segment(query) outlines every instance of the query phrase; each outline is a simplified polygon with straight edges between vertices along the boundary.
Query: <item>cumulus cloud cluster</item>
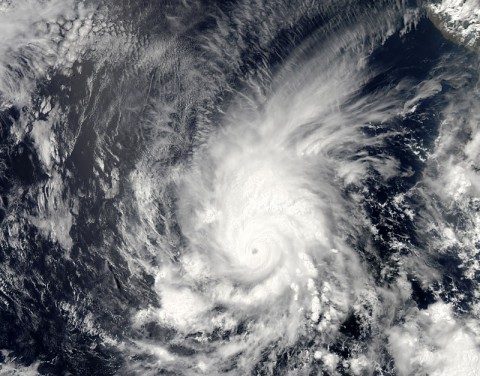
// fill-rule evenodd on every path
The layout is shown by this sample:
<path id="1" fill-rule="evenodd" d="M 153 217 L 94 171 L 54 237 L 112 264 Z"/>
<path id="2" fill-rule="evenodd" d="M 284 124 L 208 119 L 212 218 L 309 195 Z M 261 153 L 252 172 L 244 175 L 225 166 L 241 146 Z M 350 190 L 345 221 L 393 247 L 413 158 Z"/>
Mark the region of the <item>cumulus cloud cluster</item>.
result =
<path id="1" fill-rule="evenodd" d="M 480 367 L 480 328 L 477 321 L 472 319 L 463 320 L 455 317 L 450 306 L 441 301 L 430 306 L 427 310 L 412 312 L 407 318 L 405 323 L 389 330 L 389 339 L 392 352 L 399 375 L 429 374 L 433 376 L 452 375 L 475 375 Z"/>

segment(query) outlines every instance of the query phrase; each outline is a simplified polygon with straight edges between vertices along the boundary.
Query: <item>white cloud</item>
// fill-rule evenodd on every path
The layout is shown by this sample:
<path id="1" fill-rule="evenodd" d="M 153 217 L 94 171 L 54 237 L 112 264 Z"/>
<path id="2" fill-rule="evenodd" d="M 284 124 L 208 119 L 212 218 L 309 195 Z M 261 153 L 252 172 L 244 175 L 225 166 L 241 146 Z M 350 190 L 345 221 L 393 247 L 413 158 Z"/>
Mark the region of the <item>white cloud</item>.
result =
<path id="1" fill-rule="evenodd" d="M 389 339 L 391 352 L 395 360 L 395 366 L 401 376 L 406 376 L 416 374 L 428 374 L 434 376 L 448 376 L 453 375 L 476 376 L 480 367 L 480 327 L 477 320 L 456 318 L 450 306 L 442 302 L 438 302 L 429 306 L 427 310 L 415 312 L 408 316 L 405 323 L 389 330 Z"/>
<path id="2" fill-rule="evenodd" d="M 36 79 L 46 75 L 49 67 L 54 65 L 56 60 L 57 46 L 55 38 L 59 38 L 58 29 L 52 28 L 61 16 L 73 17 L 74 4 L 72 0 L 48 0 L 44 1 L 34 0 L 17 0 L 9 2 L 5 1 L 0 2 L 0 47 L 0 104 L 3 106 L 11 103 L 23 105 L 29 103 L 30 95 Z"/>

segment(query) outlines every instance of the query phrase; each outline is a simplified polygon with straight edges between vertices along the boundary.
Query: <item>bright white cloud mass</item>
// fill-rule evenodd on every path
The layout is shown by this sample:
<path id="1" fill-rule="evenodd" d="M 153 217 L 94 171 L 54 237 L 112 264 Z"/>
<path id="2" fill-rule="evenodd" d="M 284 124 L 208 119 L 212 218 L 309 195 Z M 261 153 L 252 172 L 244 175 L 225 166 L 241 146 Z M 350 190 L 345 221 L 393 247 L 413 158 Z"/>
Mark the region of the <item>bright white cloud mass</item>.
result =
<path id="1" fill-rule="evenodd" d="M 2 123 L 1 230 L 0 317 L 11 329 L 0 331 L 0 371 L 8 374 L 189 375 L 477 375 L 480 368 L 479 210 L 479 61 L 476 52 L 475 1 L 411 2 L 300 1 L 152 2 L 0 0 L 0 107 Z"/>

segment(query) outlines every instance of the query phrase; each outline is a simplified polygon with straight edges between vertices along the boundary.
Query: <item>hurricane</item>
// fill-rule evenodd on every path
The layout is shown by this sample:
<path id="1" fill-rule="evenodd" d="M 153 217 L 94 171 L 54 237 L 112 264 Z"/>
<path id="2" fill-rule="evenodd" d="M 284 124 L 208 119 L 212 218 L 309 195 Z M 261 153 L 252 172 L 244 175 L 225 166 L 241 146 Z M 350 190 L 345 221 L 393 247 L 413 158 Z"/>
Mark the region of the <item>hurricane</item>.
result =
<path id="1" fill-rule="evenodd" d="M 0 374 L 48 375 L 476 375 L 480 369 L 479 206 L 480 5 L 477 0 L 287 1 L 278 0 L 186 1 L 34 0 L 0 1 L 0 159 Z"/>

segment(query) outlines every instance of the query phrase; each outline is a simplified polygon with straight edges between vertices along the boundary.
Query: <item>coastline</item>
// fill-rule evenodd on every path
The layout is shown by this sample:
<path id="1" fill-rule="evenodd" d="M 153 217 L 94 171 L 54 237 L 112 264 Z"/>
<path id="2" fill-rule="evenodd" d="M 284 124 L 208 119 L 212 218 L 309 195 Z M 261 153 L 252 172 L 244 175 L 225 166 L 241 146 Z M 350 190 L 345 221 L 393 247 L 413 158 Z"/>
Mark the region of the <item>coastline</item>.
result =
<path id="1" fill-rule="evenodd" d="M 462 2 L 449 0 L 444 0 L 441 5 L 429 3 L 425 5 L 426 15 L 433 24 L 442 34 L 445 38 L 457 44 L 461 45 L 480 55 L 480 1 L 479 4 L 479 12 L 475 13 L 468 11 L 474 1 L 467 1 Z"/>

